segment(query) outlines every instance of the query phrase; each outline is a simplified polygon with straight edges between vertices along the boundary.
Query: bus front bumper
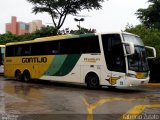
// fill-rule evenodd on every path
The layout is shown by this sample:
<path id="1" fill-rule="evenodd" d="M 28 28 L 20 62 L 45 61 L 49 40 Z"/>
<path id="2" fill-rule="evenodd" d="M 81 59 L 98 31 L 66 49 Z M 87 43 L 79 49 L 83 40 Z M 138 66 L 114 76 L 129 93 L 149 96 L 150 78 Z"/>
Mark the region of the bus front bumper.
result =
<path id="1" fill-rule="evenodd" d="M 149 77 L 145 79 L 140 79 L 128 77 L 126 78 L 127 84 L 127 86 L 136 86 L 148 84 L 149 80 Z"/>

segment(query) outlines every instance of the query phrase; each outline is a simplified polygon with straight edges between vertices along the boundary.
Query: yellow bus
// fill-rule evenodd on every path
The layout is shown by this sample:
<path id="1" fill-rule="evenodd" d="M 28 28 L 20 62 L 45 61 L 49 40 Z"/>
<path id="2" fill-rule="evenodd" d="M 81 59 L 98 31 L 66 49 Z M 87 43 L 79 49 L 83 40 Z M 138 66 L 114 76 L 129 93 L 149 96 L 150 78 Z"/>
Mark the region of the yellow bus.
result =
<path id="1" fill-rule="evenodd" d="M 132 34 L 124 32 L 112 32 L 114 33 L 97 34 L 99 33 L 93 34 L 71 35 L 52 36 L 50 37 L 39 38 L 30 41 L 10 43 L 6 44 L 5 55 L 4 73 L 6 77 L 14 77 L 19 80 L 27 81 L 31 79 L 36 79 L 49 80 L 70 82 L 86 84 L 88 88 L 92 88 L 93 89 L 98 88 L 101 86 L 135 86 L 148 83 L 149 79 L 149 70 L 146 53 L 146 47 L 143 43 L 139 36 Z M 154 56 L 149 58 L 156 58 L 156 52 L 154 48 L 146 46 L 153 51 Z"/>
<path id="2" fill-rule="evenodd" d="M 0 45 L 0 74 L 3 74 L 4 72 L 4 55 L 5 45 Z"/>

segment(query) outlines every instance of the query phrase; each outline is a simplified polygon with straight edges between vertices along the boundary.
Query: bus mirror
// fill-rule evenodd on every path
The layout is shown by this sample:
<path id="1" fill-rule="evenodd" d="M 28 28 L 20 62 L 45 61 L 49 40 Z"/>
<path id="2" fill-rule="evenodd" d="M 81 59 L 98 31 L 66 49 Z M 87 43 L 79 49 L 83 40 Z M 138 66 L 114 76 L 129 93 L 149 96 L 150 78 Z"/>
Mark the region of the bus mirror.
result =
<path id="1" fill-rule="evenodd" d="M 151 56 L 152 57 L 148 57 L 146 58 L 150 59 L 156 58 L 156 51 L 154 47 L 146 46 L 145 46 L 147 54 L 147 56 Z"/>
<path id="2" fill-rule="evenodd" d="M 124 45 L 125 43 L 126 49 L 126 55 L 128 56 L 129 55 L 133 55 L 135 52 L 135 48 L 133 43 L 131 42 L 123 42 Z"/>

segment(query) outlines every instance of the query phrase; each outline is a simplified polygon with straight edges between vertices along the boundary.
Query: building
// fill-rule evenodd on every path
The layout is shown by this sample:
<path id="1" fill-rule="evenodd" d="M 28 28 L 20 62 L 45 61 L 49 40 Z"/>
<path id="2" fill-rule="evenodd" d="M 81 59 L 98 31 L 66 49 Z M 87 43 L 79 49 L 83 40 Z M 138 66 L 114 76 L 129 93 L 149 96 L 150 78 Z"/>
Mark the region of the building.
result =
<path id="1" fill-rule="evenodd" d="M 33 21 L 29 23 L 29 33 L 31 33 L 37 30 L 42 28 L 44 25 L 43 25 L 41 20 L 33 20 Z"/>
<path id="2" fill-rule="evenodd" d="M 29 33 L 29 30 L 27 26 L 28 26 L 28 24 L 23 22 L 17 22 L 17 18 L 14 16 L 12 16 L 11 21 L 11 23 L 6 23 L 6 32 L 11 32 L 13 34 L 21 35 L 22 34 Z"/>
<path id="3" fill-rule="evenodd" d="M 17 22 L 17 18 L 14 16 L 12 16 L 11 21 L 11 23 L 6 23 L 6 32 L 10 32 L 14 34 L 21 35 L 27 33 L 31 33 L 37 30 L 38 29 L 39 29 L 44 26 L 45 25 L 43 25 L 41 20 L 33 20 L 33 21 L 29 23 L 21 22 Z"/>
<path id="4" fill-rule="evenodd" d="M 17 34 L 16 30 L 17 32 L 17 18 L 14 16 L 12 16 L 11 23 L 6 23 L 6 32 L 10 32 L 14 34 Z"/>
<path id="5" fill-rule="evenodd" d="M 27 33 L 29 33 L 29 25 L 26 23 L 22 22 L 18 22 L 17 25 L 17 34 L 20 35 Z"/>

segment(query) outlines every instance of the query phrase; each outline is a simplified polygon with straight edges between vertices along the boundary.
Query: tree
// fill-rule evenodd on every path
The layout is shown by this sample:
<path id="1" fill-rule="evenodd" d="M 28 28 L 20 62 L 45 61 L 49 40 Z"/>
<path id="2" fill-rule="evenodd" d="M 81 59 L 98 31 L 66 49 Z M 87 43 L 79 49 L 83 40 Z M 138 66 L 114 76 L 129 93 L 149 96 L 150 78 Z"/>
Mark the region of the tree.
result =
<path id="1" fill-rule="evenodd" d="M 0 37 L 0 43 L 3 44 L 10 42 L 16 42 L 17 38 L 17 36 L 9 32 L 8 32 L 4 34 L 1 34 Z"/>
<path id="2" fill-rule="evenodd" d="M 65 19 L 66 19 L 67 15 L 75 15 L 79 13 L 81 11 L 85 9 L 90 10 L 95 9 L 99 10 L 98 9 L 102 8 L 101 3 L 105 1 L 103 0 L 26 0 L 31 3 L 32 3 L 34 7 L 32 12 L 36 14 L 41 12 L 45 12 L 49 14 L 51 16 L 54 26 L 57 30 L 57 31 L 61 28 L 64 23 Z"/>
<path id="3" fill-rule="evenodd" d="M 77 25 L 78 28 L 80 28 L 79 30 L 71 30 L 70 33 L 73 34 L 81 34 L 92 33 L 96 33 L 96 29 L 90 29 L 92 28 L 89 29 L 81 27 L 81 29 L 80 26 Z"/>
<path id="4" fill-rule="evenodd" d="M 0 34 L 0 44 L 5 44 L 11 42 L 19 42 L 23 41 L 34 40 L 35 38 L 44 37 L 55 35 L 57 34 L 55 28 L 51 26 L 45 26 L 47 27 L 42 27 L 41 29 L 34 31 L 36 32 L 24 34 L 22 35 L 16 35 L 9 32 L 4 34 Z"/>
<path id="5" fill-rule="evenodd" d="M 160 0 L 148 0 L 149 3 L 152 3 L 147 7 L 149 8 L 143 9 L 138 9 L 136 13 L 136 14 L 140 20 L 143 24 L 150 28 L 155 28 L 160 29 Z"/>
<path id="6" fill-rule="evenodd" d="M 39 30 L 37 30 L 33 33 L 35 34 L 39 37 L 43 37 L 52 36 L 57 34 L 57 32 L 55 28 L 51 26 L 45 26 L 47 27 L 43 27 Z"/>

